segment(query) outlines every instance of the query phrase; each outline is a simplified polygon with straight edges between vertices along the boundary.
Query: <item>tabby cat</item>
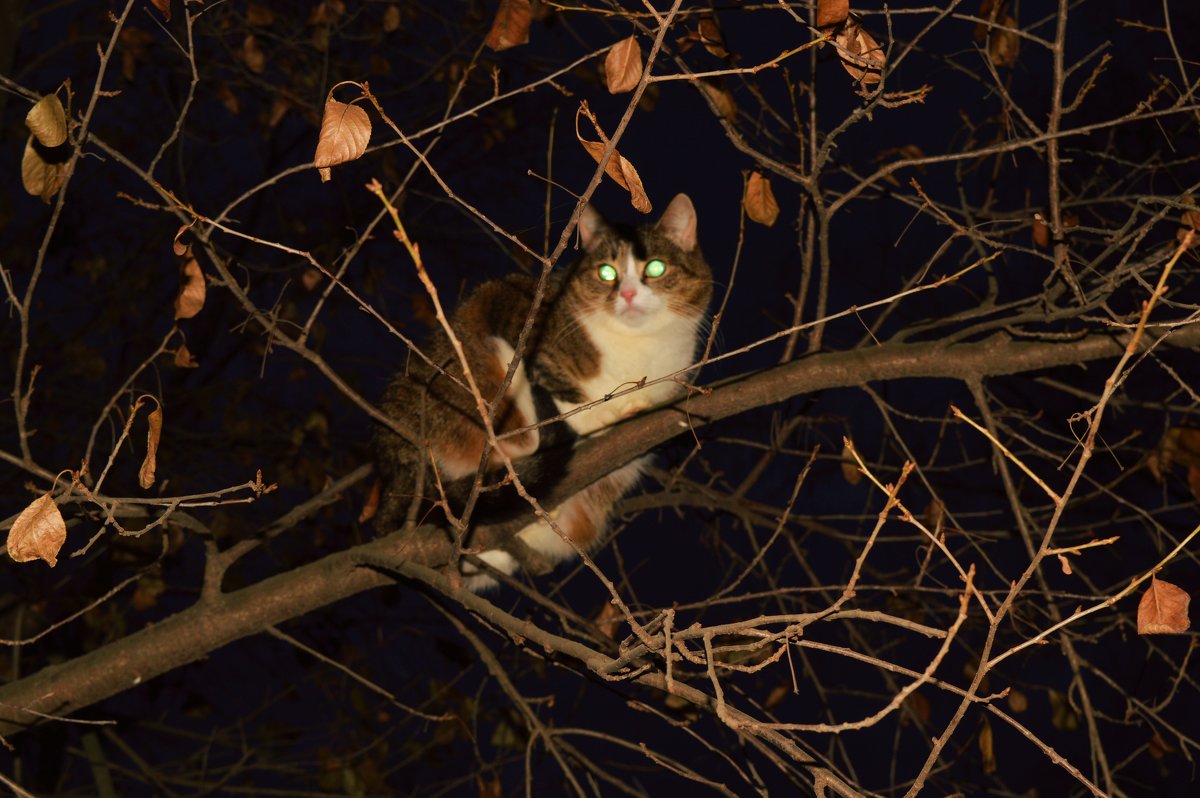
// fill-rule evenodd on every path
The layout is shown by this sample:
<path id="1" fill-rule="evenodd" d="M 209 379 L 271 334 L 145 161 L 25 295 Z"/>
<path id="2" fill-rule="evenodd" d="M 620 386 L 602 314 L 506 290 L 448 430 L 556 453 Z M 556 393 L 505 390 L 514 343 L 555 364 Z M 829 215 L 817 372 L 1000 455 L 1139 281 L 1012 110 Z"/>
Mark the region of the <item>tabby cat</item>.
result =
<path id="1" fill-rule="evenodd" d="M 687 368 L 693 364 L 712 289 L 711 273 L 697 243 L 697 218 L 690 198 L 677 194 L 657 223 L 631 227 L 607 222 L 589 205 L 583 210 L 578 229 L 584 253 L 576 264 L 553 278 L 515 377 L 493 411 L 494 430 L 499 437 L 499 449 L 513 461 L 522 482 L 534 496 L 564 474 L 572 443 L 633 414 L 680 395 Z M 382 490 L 376 525 L 390 532 L 408 516 L 422 521 L 440 498 L 439 482 L 454 504 L 455 484 L 469 486 L 480 465 L 487 436 L 448 337 L 440 330 L 423 350 L 436 367 L 414 356 L 406 372 L 393 379 L 382 401 L 383 410 L 413 432 L 426 449 L 421 452 L 382 427 L 374 438 Z M 500 388 L 531 305 L 535 280 L 519 274 L 483 284 L 461 303 L 451 320 L 483 398 L 490 401 Z M 565 500 L 552 514 L 558 527 L 580 548 L 589 549 L 600 539 L 613 505 L 636 483 L 650 458 L 641 458 L 622 467 Z M 488 564 L 510 575 L 531 558 L 554 563 L 575 556 L 575 549 L 542 521 L 523 527 L 512 544 L 479 555 Z M 484 493 L 473 517 L 474 522 L 493 521 L 489 514 L 520 511 L 533 516 L 527 504 L 509 494 L 508 506 L 494 493 Z M 479 589 L 496 584 L 490 576 L 464 564 L 468 587 Z M 489 483 L 502 475 L 503 458 L 494 450 L 487 463 Z M 683 374 L 604 401 L 611 394 L 679 372 Z M 529 430 L 530 425 L 599 402 L 559 421 Z"/>

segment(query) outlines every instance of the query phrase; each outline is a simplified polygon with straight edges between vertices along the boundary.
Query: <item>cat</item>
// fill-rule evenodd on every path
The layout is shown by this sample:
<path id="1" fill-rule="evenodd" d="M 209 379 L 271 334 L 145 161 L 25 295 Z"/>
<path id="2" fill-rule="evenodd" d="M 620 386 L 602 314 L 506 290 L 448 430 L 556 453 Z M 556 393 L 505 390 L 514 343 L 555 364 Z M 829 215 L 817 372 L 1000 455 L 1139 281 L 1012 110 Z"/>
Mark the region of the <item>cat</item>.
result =
<path id="1" fill-rule="evenodd" d="M 486 484 L 503 476 L 503 455 L 509 456 L 525 488 L 534 496 L 564 474 L 573 443 L 631 415 L 681 395 L 687 368 L 693 366 L 712 293 L 711 271 L 697 243 L 697 215 L 688 195 L 678 194 L 656 223 L 633 227 L 608 222 L 589 204 L 583 209 L 577 230 L 584 254 L 572 267 L 552 277 L 523 357 L 506 392 L 493 407 L 493 427 L 499 443 L 488 459 Z M 386 428 L 378 427 L 374 445 L 382 489 L 375 526 L 386 533 L 407 519 L 425 520 L 444 492 L 451 503 L 462 500 L 479 468 L 487 435 L 449 338 L 440 329 L 422 350 L 434 365 L 413 355 L 406 372 L 394 377 L 382 400 L 382 410 L 407 427 L 426 449 L 419 451 Z M 482 284 L 460 303 L 450 320 L 484 401 L 495 397 L 515 353 L 514 348 L 530 310 L 536 280 L 516 275 Z M 551 514 L 560 530 L 582 549 L 591 549 L 601 538 L 612 508 L 637 482 L 650 459 L 646 456 L 623 466 L 568 498 Z M 576 556 L 576 549 L 543 521 L 526 525 L 509 545 L 480 553 L 481 560 L 509 575 L 531 562 L 556 563 Z M 510 492 L 489 491 L 482 494 L 471 521 L 488 522 L 515 512 L 533 513 L 528 504 Z M 497 584 L 486 572 L 464 563 L 467 587 L 479 591 Z M 530 430 L 530 425 L 565 414 L 566 418 Z M 609 396 L 643 382 L 653 383 L 617 397 Z"/>

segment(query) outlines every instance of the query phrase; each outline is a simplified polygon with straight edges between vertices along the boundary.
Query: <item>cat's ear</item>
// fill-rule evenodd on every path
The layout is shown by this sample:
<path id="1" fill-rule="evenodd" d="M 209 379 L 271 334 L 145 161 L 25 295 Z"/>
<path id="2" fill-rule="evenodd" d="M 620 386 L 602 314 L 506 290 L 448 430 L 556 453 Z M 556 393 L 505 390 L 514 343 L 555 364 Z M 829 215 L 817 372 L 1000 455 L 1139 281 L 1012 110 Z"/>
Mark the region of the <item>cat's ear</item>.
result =
<path id="1" fill-rule="evenodd" d="M 609 227 L 599 212 L 590 204 L 586 204 L 580 217 L 577 228 L 585 251 L 591 251 Z"/>
<path id="2" fill-rule="evenodd" d="M 689 197 L 685 194 L 680 193 L 674 197 L 656 226 L 659 231 L 684 251 L 690 252 L 696 247 L 697 218 L 694 207 Z"/>

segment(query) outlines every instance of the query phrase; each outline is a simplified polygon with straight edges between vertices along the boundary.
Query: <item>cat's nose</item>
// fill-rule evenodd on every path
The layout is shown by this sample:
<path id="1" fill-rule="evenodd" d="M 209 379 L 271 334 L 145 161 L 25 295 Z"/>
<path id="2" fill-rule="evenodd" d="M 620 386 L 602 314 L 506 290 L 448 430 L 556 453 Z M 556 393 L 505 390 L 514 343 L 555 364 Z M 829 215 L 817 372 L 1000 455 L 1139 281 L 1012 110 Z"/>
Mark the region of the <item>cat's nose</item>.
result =
<path id="1" fill-rule="evenodd" d="M 623 289 L 619 292 L 621 297 L 626 300 L 627 304 L 632 304 L 634 298 L 636 293 L 636 289 Z"/>

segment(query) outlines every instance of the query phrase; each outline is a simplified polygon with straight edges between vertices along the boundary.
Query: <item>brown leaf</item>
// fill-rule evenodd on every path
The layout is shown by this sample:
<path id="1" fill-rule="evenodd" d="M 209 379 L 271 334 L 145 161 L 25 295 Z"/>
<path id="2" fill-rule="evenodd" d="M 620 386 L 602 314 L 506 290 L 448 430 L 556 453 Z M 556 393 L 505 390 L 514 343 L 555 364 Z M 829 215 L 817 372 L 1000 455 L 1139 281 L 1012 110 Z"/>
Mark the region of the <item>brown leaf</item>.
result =
<path id="1" fill-rule="evenodd" d="M 635 167 L 614 149 L 605 167 L 606 174 L 630 193 L 631 203 L 635 209 L 643 213 L 648 213 L 653 209 Z M 581 144 L 598 164 L 601 160 L 607 145 L 607 137 L 590 111 L 585 100 L 581 105 L 576 115 L 576 135 Z M 589 119 L 602 141 L 593 141 L 583 138 L 579 131 L 579 119 L 581 115 Z"/>
<path id="2" fill-rule="evenodd" d="M 935 532 L 939 531 L 943 523 L 945 514 L 945 504 L 936 498 L 930 501 L 923 514 L 926 526 L 929 530 Z"/>
<path id="3" fill-rule="evenodd" d="M 264 73 L 266 66 L 266 57 L 253 34 L 248 34 L 244 39 L 241 52 L 241 57 L 243 62 L 250 71 L 259 74 Z"/>
<path id="4" fill-rule="evenodd" d="M 1061 731 L 1075 732 L 1080 728 L 1080 717 L 1073 709 L 1066 695 L 1051 688 L 1048 692 L 1052 712 L 1051 721 L 1053 727 Z"/>
<path id="5" fill-rule="evenodd" d="M 1051 237 L 1049 227 L 1039 215 L 1034 218 L 1032 226 L 1032 236 L 1034 244 L 1041 248 L 1048 248 L 1051 243 Z"/>
<path id="6" fill-rule="evenodd" d="M 843 478 L 851 485 L 857 485 L 862 481 L 863 475 L 859 469 L 851 449 L 850 444 L 845 442 L 841 454 L 841 469 Z"/>
<path id="7" fill-rule="evenodd" d="M 1137 620 L 1137 634 L 1179 634 L 1189 631 L 1188 606 L 1190 598 L 1187 592 L 1173 584 L 1153 577 L 1151 583 L 1139 602 Z"/>
<path id="8" fill-rule="evenodd" d="M 302 274 L 300 280 L 302 286 L 308 291 L 312 291 L 322 281 L 322 275 L 320 271 L 309 266 Z"/>
<path id="9" fill-rule="evenodd" d="M 259 27 L 266 27 L 270 26 L 274 23 L 275 19 L 273 10 L 270 7 L 251 2 L 247 9 L 246 20 L 249 25 Z"/>
<path id="10" fill-rule="evenodd" d="M 1003 13 L 1007 10 L 1008 0 L 981 0 L 978 16 L 982 19 L 994 22 L 1002 17 Z M 986 40 L 990 25 L 980 21 L 974 27 L 974 37 L 976 41 L 981 43 Z"/>
<path id="11" fill-rule="evenodd" d="M 373 483 L 372 487 L 364 501 L 357 519 L 358 523 L 364 523 L 374 518 L 377 513 L 381 498 L 382 486 L 381 481 L 377 479 Z"/>
<path id="12" fill-rule="evenodd" d="M 732 123 L 737 122 L 737 108 L 736 103 L 732 95 L 725 87 L 706 80 L 700 80 L 695 83 L 711 101 L 722 116 Z"/>
<path id="13" fill-rule="evenodd" d="M 171 18 L 170 0 L 150 0 L 155 7 L 163 16 L 166 22 L 170 22 Z"/>
<path id="14" fill-rule="evenodd" d="M 156 456 L 159 445 L 163 420 L 161 405 L 159 405 L 150 414 L 148 418 L 147 451 L 139 471 L 138 480 L 141 488 L 148 489 L 153 486 L 155 480 L 156 462 Z"/>
<path id="15" fill-rule="evenodd" d="M 601 632 L 610 640 L 616 640 L 624 619 L 619 609 L 610 602 L 606 602 L 593 619 L 593 622 Z"/>
<path id="16" fill-rule="evenodd" d="M 861 26 L 855 16 L 849 16 L 845 24 L 835 37 L 835 41 L 838 47 L 838 55 L 844 68 L 857 81 L 866 86 L 881 82 L 881 73 L 887 60 L 883 48 Z"/>
<path id="17" fill-rule="evenodd" d="M 784 701 L 791 691 L 790 687 L 786 685 L 778 685 L 771 690 L 764 702 L 763 706 L 767 709 L 771 709 L 780 704 Z"/>
<path id="18" fill-rule="evenodd" d="M 715 18 L 710 14 L 704 14 L 699 17 L 697 28 L 698 39 L 708 52 L 719 58 L 725 58 L 730 54 L 726 48 L 722 33 L 717 25 Z"/>
<path id="19" fill-rule="evenodd" d="M 988 54 L 993 64 L 997 67 L 1009 67 L 1016 63 L 1019 52 L 1020 42 L 1020 37 L 1011 30 L 993 28 L 990 35 L 988 46 Z M 1005 14 L 999 22 L 1007 28 L 1016 28 L 1018 23 L 1015 18 Z"/>
<path id="20" fill-rule="evenodd" d="M 176 367 L 183 368 L 195 368 L 199 365 L 190 352 L 186 345 L 181 345 L 176 351 L 174 357 L 174 363 Z"/>
<path id="21" fill-rule="evenodd" d="M 51 148 L 59 146 L 66 142 L 67 136 L 67 121 L 65 111 L 57 95 L 51 94 L 45 96 L 29 109 L 26 118 L 26 125 L 39 143 L 45 147 Z"/>
<path id="22" fill-rule="evenodd" d="M 1153 758 L 1160 761 L 1167 753 L 1173 753 L 1177 750 L 1156 731 L 1148 744 L 1147 753 Z"/>
<path id="23" fill-rule="evenodd" d="M 196 259 L 192 258 L 187 261 L 183 268 L 183 282 L 174 304 L 174 318 L 178 320 L 191 318 L 198 314 L 203 307 L 206 296 L 206 285 L 204 276 Z"/>
<path id="24" fill-rule="evenodd" d="M 1028 699 L 1024 693 L 1018 690 L 1012 689 L 1009 693 L 1006 700 L 1010 710 L 1015 713 L 1020 713 L 1028 710 Z"/>
<path id="25" fill-rule="evenodd" d="M 315 5 L 310 13 L 308 20 L 308 24 L 313 25 L 328 25 L 337 21 L 337 19 L 345 13 L 345 4 L 340 0 L 323 0 Z"/>
<path id="26" fill-rule="evenodd" d="M 382 28 L 385 33 L 393 32 L 399 29 L 401 22 L 401 15 L 399 7 L 393 3 L 385 10 L 382 22 Z"/>
<path id="27" fill-rule="evenodd" d="M 486 45 L 497 52 L 527 43 L 529 39 L 529 30 L 533 17 L 533 10 L 530 0 L 500 0 L 500 5 L 485 41 Z"/>
<path id="28" fill-rule="evenodd" d="M 746 185 L 743 204 L 747 216 L 756 222 L 768 227 L 773 226 L 779 214 L 779 208 L 773 194 L 769 180 L 760 173 L 756 171 L 751 173 Z"/>
<path id="29" fill-rule="evenodd" d="M 1063 574 L 1068 576 L 1072 575 L 1072 570 L 1069 562 L 1066 556 L 1061 553 L 1057 555 Z"/>
<path id="30" fill-rule="evenodd" d="M 842 24 L 847 18 L 849 13 L 849 0 L 818 0 L 818 7 L 816 17 L 816 27 L 821 28 L 831 27 Z"/>
<path id="31" fill-rule="evenodd" d="M 159 597 L 165 592 L 165 585 L 160 575 L 152 573 L 141 576 L 138 580 L 131 601 L 132 608 L 139 611 L 151 609 L 157 605 Z"/>
<path id="32" fill-rule="evenodd" d="M 326 104 L 313 164 L 319 168 L 327 167 L 355 160 L 363 155 L 370 139 L 371 131 L 371 123 L 366 111 L 356 105 L 342 103 L 330 98 Z"/>
<path id="33" fill-rule="evenodd" d="M 279 124 L 282 119 L 291 108 L 292 105 L 288 98 L 281 94 L 276 94 L 272 103 L 267 122 L 268 128 L 272 129 Z"/>
<path id="34" fill-rule="evenodd" d="M 56 565 L 58 553 L 66 540 L 66 526 L 59 509 L 50 494 L 46 493 L 33 501 L 20 513 L 14 522 L 7 539 L 7 552 L 15 562 L 26 562 L 37 559 L 45 560 L 51 567 Z"/>
<path id="35" fill-rule="evenodd" d="M 1194 465 L 1189 466 L 1187 479 L 1189 487 L 1196 498 L 1200 501 L 1200 466 Z"/>
<path id="36" fill-rule="evenodd" d="M 237 115 L 240 110 L 240 104 L 238 98 L 226 84 L 222 83 L 217 86 L 216 93 L 217 98 L 228 111 L 233 115 Z"/>
<path id="37" fill-rule="evenodd" d="M 174 238 L 172 248 L 174 254 L 179 257 L 185 256 L 188 252 L 190 245 L 185 243 L 181 240 L 182 236 L 196 223 L 193 221 L 180 227 L 177 232 Z"/>
<path id="38" fill-rule="evenodd" d="M 928 700 L 925 695 L 918 692 L 912 692 L 902 701 L 902 706 L 909 710 L 916 719 L 922 723 L 928 723 L 931 715 L 931 708 Z M 901 723 L 904 725 L 912 721 L 907 715 L 902 717 Z"/>
<path id="39" fill-rule="evenodd" d="M 1184 427 L 1173 427 L 1167 431 L 1155 452 L 1150 453 L 1147 464 L 1149 469 L 1156 479 L 1161 482 L 1166 474 L 1177 464 L 1186 465 L 1189 469 L 1200 466 L 1200 428 Z"/>
<path id="40" fill-rule="evenodd" d="M 319 167 L 318 172 L 321 182 L 325 183 L 330 181 L 332 176 L 330 167 Z"/>
<path id="41" fill-rule="evenodd" d="M 27 141 L 21 165 L 22 184 L 28 194 L 41 198 L 47 204 L 61 187 L 66 174 L 66 164 L 50 163 L 43 159 L 34 144 L 34 138 L 31 134 Z"/>
<path id="42" fill-rule="evenodd" d="M 982 757 L 982 769 L 984 773 L 989 775 L 993 773 L 997 770 L 997 764 L 994 751 L 994 746 L 992 730 L 989 722 L 985 719 L 980 732 L 979 741 L 979 746 Z"/>
<path id="43" fill-rule="evenodd" d="M 610 48 L 604 62 L 605 79 L 609 93 L 616 94 L 632 91 L 638 84 L 641 78 L 643 69 L 643 60 L 639 44 L 634 36 L 630 36 Z"/>

